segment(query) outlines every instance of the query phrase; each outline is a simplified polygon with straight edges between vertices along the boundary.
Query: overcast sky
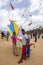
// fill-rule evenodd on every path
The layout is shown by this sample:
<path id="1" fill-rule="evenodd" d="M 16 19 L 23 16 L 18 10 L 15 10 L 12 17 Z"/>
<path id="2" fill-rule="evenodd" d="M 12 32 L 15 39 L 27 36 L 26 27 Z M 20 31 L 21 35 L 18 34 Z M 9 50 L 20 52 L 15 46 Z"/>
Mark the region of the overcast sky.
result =
<path id="1" fill-rule="evenodd" d="M 35 28 L 39 26 L 43 26 L 43 0 L 0 0 L 0 29 L 2 29 L 6 30 L 6 27 L 8 29 L 7 25 L 11 24 L 10 23 L 9 19 L 10 20 L 13 20 L 17 22 L 17 24 L 21 25 L 23 28 L 27 30 Z M 12 3 L 13 7 L 14 5 L 14 10 L 11 9 L 10 3 Z M 27 25 L 32 21 L 32 25 L 30 26 Z M 31 15 L 31 16 L 30 17 L 30 15 Z"/>

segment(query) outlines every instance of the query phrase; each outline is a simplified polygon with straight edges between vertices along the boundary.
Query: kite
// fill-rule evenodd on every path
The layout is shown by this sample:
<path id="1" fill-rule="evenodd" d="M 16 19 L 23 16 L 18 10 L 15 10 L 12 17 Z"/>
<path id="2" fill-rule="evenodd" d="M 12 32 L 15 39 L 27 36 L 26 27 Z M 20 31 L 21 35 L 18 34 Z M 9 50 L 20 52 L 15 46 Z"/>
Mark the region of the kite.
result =
<path id="1" fill-rule="evenodd" d="M 21 25 L 20 27 L 20 31 L 19 29 L 18 37 L 20 37 L 20 39 L 23 35 L 21 31 L 22 27 Z"/>
<path id="2" fill-rule="evenodd" d="M 22 27 L 21 25 L 20 28 L 18 35 L 18 43 L 20 48 L 22 48 L 22 37 L 23 35 L 21 31 Z"/>
<path id="3" fill-rule="evenodd" d="M 29 26 L 33 23 L 31 22 L 27 25 Z"/>
<path id="4" fill-rule="evenodd" d="M 18 41 L 19 47 L 22 48 L 22 41 L 21 43 L 19 39 Z"/>
<path id="5" fill-rule="evenodd" d="M 22 42 L 22 39 L 20 38 L 16 38 L 21 42 Z"/>
<path id="6" fill-rule="evenodd" d="M 31 14 L 28 16 L 33 16 Z"/>
<path id="7" fill-rule="evenodd" d="M 13 21 L 13 24 L 16 34 L 17 37 L 20 29 L 20 28 L 15 21 L 14 23 Z"/>
<path id="8" fill-rule="evenodd" d="M 13 7 L 12 3 L 10 3 L 12 10 L 14 10 L 14 5 Z"/>
<path id="9" fill-rule="evenodd" d="M 9 26 L 8 24 L 8 26 L 11 34 L 12 33 L 15 31 L 16 33 L 17 38 L 18 36 L 17 40 L 18 38 L 18 43 L 21 49 L 22 45 L 22 41 L 19 35 L 21 35 L 21 29 L 20 28 L 15 21 L 9 21 L 11 22 Z"/>
<path id="10" fill-rule="evenodd" d="M 14 32 L 15 31 L 16 32 L 16 36 L 18 36 L 18 35 L 20 28 L 15 21 L 9 21 L 11 22 L 9 26 L 8 26 L 11 31 Z"/>
<path id="11" fill-rule="evenodd" d="M 12 21 L 9 26 L 8 24 L 8 26 L 12 33 L 14 32 L 14 27 Z"/>

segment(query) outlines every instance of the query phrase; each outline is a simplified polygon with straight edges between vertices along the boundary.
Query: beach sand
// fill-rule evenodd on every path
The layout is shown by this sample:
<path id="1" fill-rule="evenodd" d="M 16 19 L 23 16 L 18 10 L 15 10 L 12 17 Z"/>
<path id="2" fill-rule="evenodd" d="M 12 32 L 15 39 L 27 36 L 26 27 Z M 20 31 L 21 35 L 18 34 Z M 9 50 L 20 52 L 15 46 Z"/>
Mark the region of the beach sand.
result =
<path id="1" fill-rule="evenodd" d="M 12 43 L 11 39 L 8 41 L 7 42 L 4 38 L 3 41 L 1 38 L 0 41 L 0 65 L 19 65 L 17 62 L 20 60 L 21 56 L 21 50 L 22 49 L 18 48 L 18 52 L 19 56 L 17 57 L 13 55 L 12 47 Z M 28 60 L 23 60 L 23 63 L 19 64 L 22 65 L 43 65 L 43 39 L 39 38 L 41 39 L 37 39 L 39 40 L 35 43 L 33 38 L 32 41 L 32 43 L 33 41 L 35 45 L 35 49 L 32 45 L 31 50 L 30 58 L 26 59 Z"/>

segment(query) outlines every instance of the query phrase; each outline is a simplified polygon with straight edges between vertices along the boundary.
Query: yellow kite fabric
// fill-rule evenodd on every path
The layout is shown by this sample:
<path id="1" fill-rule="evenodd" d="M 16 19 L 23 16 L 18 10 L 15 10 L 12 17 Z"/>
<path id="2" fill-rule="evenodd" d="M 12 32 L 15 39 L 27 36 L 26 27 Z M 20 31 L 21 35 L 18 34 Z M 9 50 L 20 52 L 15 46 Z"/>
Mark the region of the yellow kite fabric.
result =
<path id="1" fill-rule="evenodd" d="M 20 29 L 20 28 L 15 21 L 14 23 L 13 21 L 14 29 L 15 30 L 17 37 Z"/>

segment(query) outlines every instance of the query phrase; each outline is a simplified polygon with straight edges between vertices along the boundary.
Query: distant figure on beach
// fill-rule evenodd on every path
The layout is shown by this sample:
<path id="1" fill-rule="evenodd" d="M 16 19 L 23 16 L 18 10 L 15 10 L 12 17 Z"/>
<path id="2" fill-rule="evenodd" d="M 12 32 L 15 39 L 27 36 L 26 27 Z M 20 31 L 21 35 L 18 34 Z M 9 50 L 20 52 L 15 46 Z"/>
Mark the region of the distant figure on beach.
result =
<path id="1" fill-rule="evenodd" d="M 38 34 L 38 38 L 40 38 L 40 34 Z"/>
<path id="2" fill-rule="evenodd" d="M 2 30 L 1 35 L 2 40 L 4 37 L 4 32 Z"/>
<path id="3" fill-rule="evenodd" d="M 37 35 L 36 30 L 34 36 L 35 34 L 34 38 L 35 36 L 35 42 L 37 42 Z"/>
<path id="4" fill-rule="evenodd" d="M 9 39 L 9 35 L 10 35 L 8 31 L 6 37 L 7 35 L 7 42 Z"/>
<path id="5" fill-rule="evenodd" d="M 12 37 L 13 49 L 13 54 L 16 56 L 18 56 L 17 50 L 17 46 L 16 45 L 17 41 L 16 32 L 13 32 Z"/>

